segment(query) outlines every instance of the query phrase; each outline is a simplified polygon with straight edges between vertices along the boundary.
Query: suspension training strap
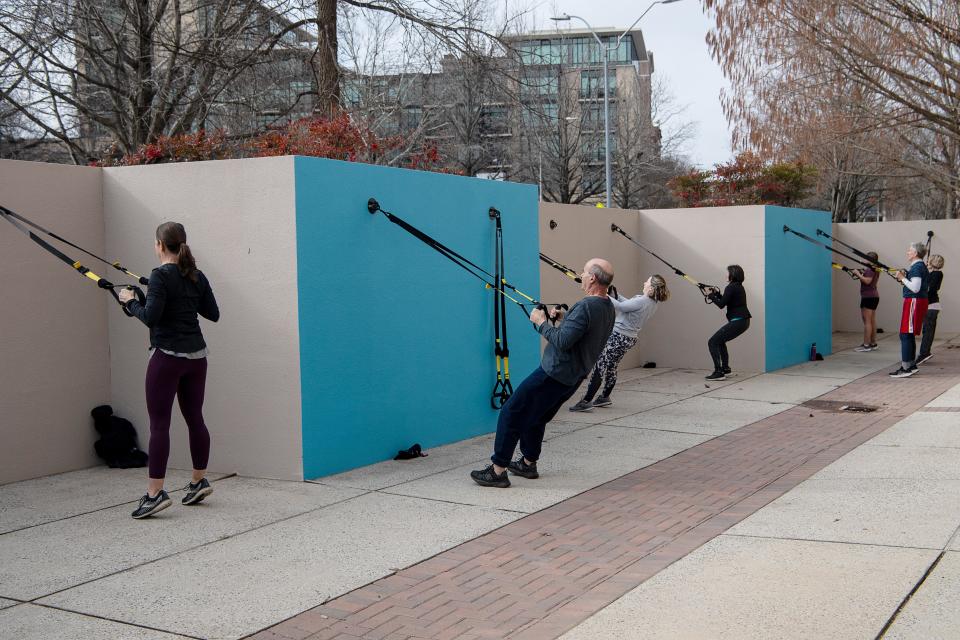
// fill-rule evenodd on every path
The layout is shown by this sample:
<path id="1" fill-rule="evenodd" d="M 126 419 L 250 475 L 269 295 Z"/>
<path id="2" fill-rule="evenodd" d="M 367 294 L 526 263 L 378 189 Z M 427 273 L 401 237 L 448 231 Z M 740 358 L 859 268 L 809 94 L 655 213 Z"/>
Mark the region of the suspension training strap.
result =
<path id="1" fill-rule="evenodd" d="M 855 280 L 859 280 L 859 279 L 852 269 L 841 264 L 834 262 L 832 264 L 832 268 L 839 270 L 841 270 L 851 277 L 851 278 Z"/>
<path id="2" fill-rule="evenodd" d="M 699 282 L 668 262 L 660 256 L 637 241 L 616 224 L 612 222 L 611 227 L 611 231 L 619 234 L 660 261 L 673 270 L 675 274 L 697 286 L 704 297 L 704 301 L 709 305 L 711 302 L 710 297 L 706 290 L 711 289 L 718 290 L 718 287 L 714 287 Z"/>
<path id="3" fill-rule="evenodd" d="M 878 268 L 896 280 L 896 278 L 892 271 L 896 271 L 878 262 L 876 263 L 869 262 L 869 257 L 866 258 L 867 262 L 857 257 L 852 256 L 833 247 L 793 229 L 784 224 L 783 231 L 785 233 L 789 232 L 813 244 L 817 245 L 865 267 L 872 269 Z M 817 231 L 823 235 L 828 235 L 824 232 Z"/>
<path id="4" fill-rule="evenodd" d="M 581 279 L 573 269 L 554 260 L 542 252 L 539 255 L 541 260 L 555 269 L 559 271 L 576 282 L 581 283 Z"/>
<path id="5" fill-rule="evenodd" d="M 134 273 L 122 266 L 118 260 L 112 262 L 89 251 L 53 232 L 48 230 L 32 221 L 17 213 L 4 207 L 0 206 L 0 212 L 18 220 L 43 233 L 104 263 L 111 266 L 138 281 L 139 284 L 145 285 L 149 285 L 149 279 Z"/>
<path id="6" fill-rule="evenodd" d="M 495 239 L 494 248 L 495 276 L 494 281 L 500 295 L 495 296 L 494 305 L 495 357 L 497 378 L 491 396 L 491 406 L 495 409 L 500 409 L 514 392 L 509 377 L 509 349 L 507 335 L 506 298 L 503 289 L 503 284 L 505 280 L 505 272 L 502 227 L 501 213 L 496 209 L 491 207 L 489 211 L 489 217 L 495 221 Z"/>
<path id="7" fill-rule="evenodd" d="M 96 274 L 79 262 L 74 260 L 35 234 L 28 228 L 19 222 L 20 216 L 12 215 L 8 209 L 0 206 L 0 216 L 38 245 L 59 259 L 67 264 L 81 275 L 95 282 L 97 286 L 109 292 L 110 294 L 122 308 L 126 315 L 132 315 L 119 299 L 119 295 L 116 290 L 117 286 Z M 145 300 L 142 290 L 137 287 L 127 287 L 133 290 L 141 301 Z"/>
<path id="8" fill-rule="evenodd" d="M 886 272 L 894 278 L 893 274 L 900 270 L 888 266 L 879 261 L 872 261 L 869 255 L 863 252 L 849 244 L 839 239 L 832 236 L 826 232 L 818 228 L 817 235 L 828 238 L 846 247 L 862 260 L 853 259 L 858 263 L 870 268 L 880 267 L 879 269 Z M 845 255 L 836 251 L 828 245 L 821 243 L 820 244 L 841 255 Z"/>
<path id="9" fill-rule="evenodd" d="M 529 317 L 526 307 L 545 304 L 521 291 L 501 277 L 501 287 L 495 286 L 496 276 L 489 272 L 392 213 L 382 209 L 376 199 L 370 198 L 367 205 L 368 211 L 372 214 L 383 213 L 389 221 L 400 227 L 484 283 L 486 288 L 490 289 L 521 307 L 524 313 Z M 504 291 L 503 286 L 530 302 L 524 303 Z"/>

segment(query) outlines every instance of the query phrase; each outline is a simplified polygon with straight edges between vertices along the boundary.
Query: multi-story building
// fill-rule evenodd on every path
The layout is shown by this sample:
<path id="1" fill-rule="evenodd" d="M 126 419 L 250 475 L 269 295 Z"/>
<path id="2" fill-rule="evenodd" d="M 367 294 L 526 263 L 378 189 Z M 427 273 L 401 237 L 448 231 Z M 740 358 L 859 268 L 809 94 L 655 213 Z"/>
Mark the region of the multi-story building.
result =
<path id="1" fill-rule="evenodd" d="M 437 144 L 454 167 L 470 175 L 538 182 L 545 199 L 576 202 L 597 199 L 605 185 L 603 50 L 588 30 L 530 32 L 508 40 L 511 49 L 500 56 L 466 59 L 447 56 L 439 73 L 350 77 L 345 80 L 343 93 L 346 107 L 369 118 L 384 133 L 422 134 Z M 632 31 L 616 43 L 623 30 L 605 29 L 597 33 L 605 47 L 609 47 L 608 86 L 611 156 L 619 189 L 630 189 L 628 166 L 641 160 L 648 162 L 659 157 L 659 131 L 651 121 L 651 92 L 652 56 L 645 48 L 641 31 Z"/>

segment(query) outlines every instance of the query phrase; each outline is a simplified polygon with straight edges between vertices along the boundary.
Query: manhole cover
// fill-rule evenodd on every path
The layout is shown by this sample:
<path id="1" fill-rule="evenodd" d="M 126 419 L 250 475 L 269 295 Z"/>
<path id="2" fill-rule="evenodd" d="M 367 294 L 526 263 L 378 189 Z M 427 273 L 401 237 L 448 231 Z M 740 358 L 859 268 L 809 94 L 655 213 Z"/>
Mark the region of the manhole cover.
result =
<path id="1" fill-rule="evenodd" d="M 816 400 L 805 401 L 802 406 L 813 409 L 828 411 L 838 412 L 842 411 L 847 412 L 858 412 L 867 413 L 877 411 L 879 407 L 869 405 L 857 404 L 846 401 Z"/>

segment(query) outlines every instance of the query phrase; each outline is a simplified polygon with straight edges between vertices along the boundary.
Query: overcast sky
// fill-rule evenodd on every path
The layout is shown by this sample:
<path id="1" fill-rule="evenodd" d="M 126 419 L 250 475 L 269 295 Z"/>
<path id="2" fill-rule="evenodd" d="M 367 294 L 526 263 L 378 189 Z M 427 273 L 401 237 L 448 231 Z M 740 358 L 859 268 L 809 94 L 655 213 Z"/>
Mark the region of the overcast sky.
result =
<path id="1" fill-rule="evenodd" d="M 673 4 L 657 5 L 643 19 L 639 25 L 643 32 L 647 47 L 654 55 L 655 73 L 668 79 L 673 92 L 681 104 L 687 105 L 686 118 L 698 124 L 698 135 L 689 150 L 690 160 L 706 168 L 731 157 L 728 127 L 719 102 L 719 92 L 726 82 L 718 66 L 710 57 L 704 40 L 711 23 L 702 11 L 700 0 L 681 0 Z M 552 28 L 553 23 L 548 20 L 555 10 L 581 16 L 595 28 L 614 27 L 626 30 L 650 4 L 647 0 L 546 0 L 537 8 L 537 23 L 540 28 Z"/>

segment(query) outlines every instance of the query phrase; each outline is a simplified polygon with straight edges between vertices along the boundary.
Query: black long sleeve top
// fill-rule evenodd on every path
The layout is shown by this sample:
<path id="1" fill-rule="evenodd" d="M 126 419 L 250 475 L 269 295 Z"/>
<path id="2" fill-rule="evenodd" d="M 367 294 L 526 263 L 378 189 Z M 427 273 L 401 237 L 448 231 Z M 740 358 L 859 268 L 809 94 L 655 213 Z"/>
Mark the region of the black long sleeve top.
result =
<path id="1" fill-rule="evenodd" d="M 715 292 L 710 295 L 710 300 L 715 304 L 722 309 L 726 307 L 726 316 L 728 321 L 738 319 L 747 319 L 752 317 L 747 307 L 746 294 L 742 283 L 734 282 L 730 282 L 725 288 L 722 296 Z"/>
<path id="2" fill-rule="evenodd" d="M 197 272 L 197 283 L 182 275 L 176 264 L 164 264 L 151 271 L 145 305 L 133 299 L 127 303 L 127 309 L 150 329 L 150 347 L 177 353 L 192 353 L 203 350 L 206 346 L 199 324 L 198 315 L 214 322 L 219 320 L 220 312 L 209 282 L 202 272 Z"/>

